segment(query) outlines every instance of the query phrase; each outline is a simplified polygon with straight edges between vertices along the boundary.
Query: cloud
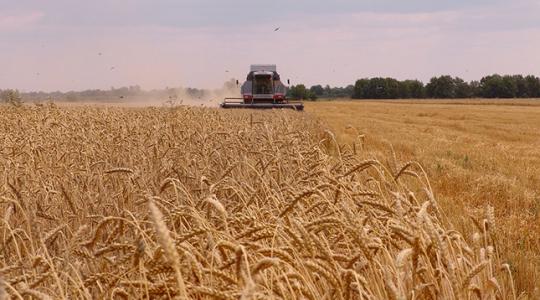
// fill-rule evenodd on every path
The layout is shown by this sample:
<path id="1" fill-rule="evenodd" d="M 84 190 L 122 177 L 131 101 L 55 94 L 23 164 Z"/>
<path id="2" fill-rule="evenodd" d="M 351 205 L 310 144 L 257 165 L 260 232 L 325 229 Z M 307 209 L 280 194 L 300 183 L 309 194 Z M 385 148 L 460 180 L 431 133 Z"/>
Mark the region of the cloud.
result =
<path id="1" fill-rule="evenodd" d="M 42 20 L 45 15 L 43 12 L 28 12 L 30 13 L 3 15 L 0 14 L 0 31 L 8 31 L 26 29 L 31 28 L 41 20 Z"/>
<path id="2" fill-rule="evenodd" d="M 276 63 L 282 74 L 294 83 L 344 85 L 352 83 L 358 78 L 373 76 L 387 76 L 428 80 L 432 75 L 448 74 L 470 80 L 491 73 L 538 73 L 540 62 L 540 3 L 536 0 L 455 0 L 451 1 L 413 0 L 409 1 L 383 0 L 297 0 L 293 1 L 277 0 L 263 3 L 244 0 L 219 1 L 215 0 L 162 0 L 149 2 L 145 0 L 121 0 L 77 3 L 70 0 L 54 0 L 48 1 L 21 0 L 8 4 L 11 15 L 0 14 L 0 66 L 0 84 L 23 89 L 82 89 L 139 84 L 146 88 L 171 86 L 217 87 L 233 76 L 242 80 L 250 63 Z M 4 33 L 1 28 L 31 28 Z M 44 13 L 20 13 L 25 11 L 39 11 Z M 279 26 L 281 31 L 272 31 Z"/>
<path id="3" fill-rule="evenodd" d="M 48 18 L 47 23 L 70 26 L 75 24 L 86 27 L 133 26 L 165 26 L 189 28 L 213 26 L 229 27 L 245 26 L 247 22 L 251 25 L 276 22 L 309 16 L 325 16 L 329 18 L 333 18 L 352 13 L 391 13 L 398 14 L 421 13 L 429 13 L 445 11 L 466 10 L 477 7 L 488 8 L 509 1 L 497 0 L 410 0 L 406 1 L 392 0 L 294 0 L 275 0 L 262 2 L 249 0 L 161 0 L 157 1 L 137 0 L 91 1 L 53 0 L 46 1 L 26 0 L 19 0 L 4 4 L 6 9 L 12 9 L 25 10 L 38 9 L 47 13 Z M 513 0 L 518 3 L 535 0 Z"/>

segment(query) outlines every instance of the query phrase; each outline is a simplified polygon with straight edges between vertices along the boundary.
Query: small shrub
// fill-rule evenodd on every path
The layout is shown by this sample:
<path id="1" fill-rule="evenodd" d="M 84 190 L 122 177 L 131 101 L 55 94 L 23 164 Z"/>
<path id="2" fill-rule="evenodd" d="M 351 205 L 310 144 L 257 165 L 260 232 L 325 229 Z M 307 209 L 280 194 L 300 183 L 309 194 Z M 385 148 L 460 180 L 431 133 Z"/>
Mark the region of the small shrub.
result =
<path id="1" fill-rule="evenodd" d="M 19 107 L 23 105 L 23 102 L 19 92 L 16 90 L 4 90 L 0 95 L 0 99 L 4 102 L 12 106 Z"/>

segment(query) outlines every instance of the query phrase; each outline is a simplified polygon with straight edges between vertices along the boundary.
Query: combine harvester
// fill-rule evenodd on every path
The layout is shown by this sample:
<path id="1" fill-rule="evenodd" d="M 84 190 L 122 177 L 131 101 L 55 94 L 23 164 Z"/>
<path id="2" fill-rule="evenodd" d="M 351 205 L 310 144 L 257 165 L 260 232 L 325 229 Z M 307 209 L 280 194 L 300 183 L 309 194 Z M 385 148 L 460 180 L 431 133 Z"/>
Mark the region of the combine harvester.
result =
<path id="1" fill-rule="evenodd" d="M 277 72 L 276 65 L 251 65 L 249 74 L 247 76 L 246 82 L 242 85 L 241 90 L 242 98 L 225 98 L 220 107 L 225 109 L 234 108 L 267 109 L 293 109 L 301 112 L 304 108 L 303 102 L 293 101 L 289 101 L 286 96 L 288 88 L 280 81 L 280 76 Z M 290 84 L 289 79 L 286 83 Z"/>

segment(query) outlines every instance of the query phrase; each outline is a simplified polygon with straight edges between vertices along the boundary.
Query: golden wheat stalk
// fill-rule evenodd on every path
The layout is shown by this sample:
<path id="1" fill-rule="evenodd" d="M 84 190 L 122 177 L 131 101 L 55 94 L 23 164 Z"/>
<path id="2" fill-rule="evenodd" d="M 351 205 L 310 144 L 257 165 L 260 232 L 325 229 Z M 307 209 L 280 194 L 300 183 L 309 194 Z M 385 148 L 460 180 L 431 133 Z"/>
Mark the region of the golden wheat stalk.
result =
<path id="1" fill-rule="evenodd" d="M 170 233 L 165 224 L 163 216 L 161 212 L 154 203 L 151 197 L 148 202 L 148 206 L 150 211 L 150 215 L 153 222 L 157 237 L 159 242 L 175 272 L 177 283 L 177 287 L 179 290 L 179 297 L 182 299 L 188 299 L 186 288 L 182 274 L 180 268 L 180 259 L 178 253 L 175 248 L 173 239 L 171 238 Z"/>

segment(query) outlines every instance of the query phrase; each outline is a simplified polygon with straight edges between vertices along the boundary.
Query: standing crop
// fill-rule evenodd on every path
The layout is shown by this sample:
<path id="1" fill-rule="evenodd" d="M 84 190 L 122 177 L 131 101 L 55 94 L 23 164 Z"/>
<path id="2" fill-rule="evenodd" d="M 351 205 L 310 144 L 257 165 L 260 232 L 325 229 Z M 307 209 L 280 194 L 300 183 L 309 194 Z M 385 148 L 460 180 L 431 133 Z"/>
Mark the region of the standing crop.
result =
<path id="1" fill-rule="evenodd" d="M 497 299 L 515 298 L 512 280 L 498 255 L 491 229 L 495 225 L 492 212 L 480 219 L 474 239 L 471 244 L 447 223 L 422 168 L 417 163 L 406 163 L 395 175 L 377 160 L 361 161 L 348 146 L 339 145 L 321 125 L 307 115 L 293 112 L 248 112 L 182 107 L 165 109 L 73 108 L 36 107 L 32 108 L 0 108 L 0 212 L 3 217 L 0 227 L 0 294 L 41 299 L 146 298 L 233 299 L 279 298 L 294 299 Z"/>

